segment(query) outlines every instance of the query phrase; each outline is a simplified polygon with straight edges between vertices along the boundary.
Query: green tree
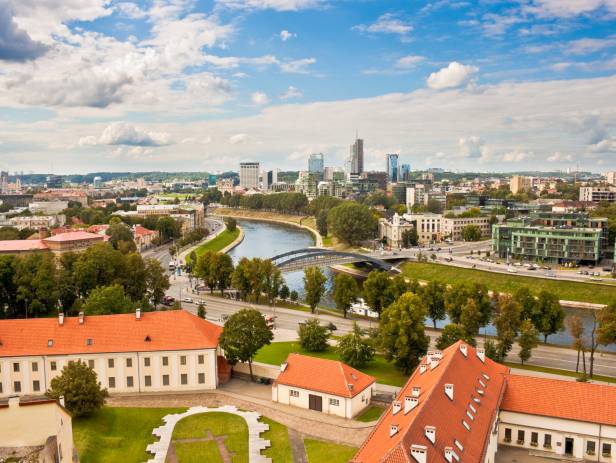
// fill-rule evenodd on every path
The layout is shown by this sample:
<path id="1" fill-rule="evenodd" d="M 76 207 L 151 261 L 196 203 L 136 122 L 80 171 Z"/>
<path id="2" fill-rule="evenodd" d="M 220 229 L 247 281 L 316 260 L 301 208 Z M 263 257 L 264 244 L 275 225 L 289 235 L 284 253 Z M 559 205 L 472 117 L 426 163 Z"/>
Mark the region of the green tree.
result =
<path id="1" fill-rule="evenodd" d="M 386 293 L 390 283 L 387 273 L 382 271 L 372 270 L 369 274 L 363 284 L 363 294 L 366 304 L 374 311 L 378 313 L 380 318 L 381 313 L 387 305 Z"/>
<path id="2" fill-rule="evenodd" d="M 371 210 L 366 206 L 350 201 L 346 201 L 341 204 L 331 209 L 328 213 L 328 230 L 337 238 L 341 241 L 350 245 L 355 245 L 373 236 L 377 227 L 377 222 Z"/>
<path id="3" fill-rule="evenodd" d="M 418 245 L 419 237 L 416 229 L 414 227 L 408 230 L 404 230 L 402 233 L 402 243 L 404 248 L 408 248 L 413 247 Z"/>
<path id="4" fill-rule="evenodd" d="M 470 224 L 465 226 L 462 230 L 462 236 L 464 241 L 473 242 L 481 240 L 481 231 L 477 225 Z"/>
<path id="5" fill-rule="evenodd" d="M 518 354 L 521 360 L 522 365 L 531 357 L 532 351 L 538 344 L 538 331 L 530 319 L 525 319 L 520 326 L 520 334 L 518 338 L 518 342 L 520 349 Z"/>
<path id="6" fill-rule="evenodd" d="M 20 303 L 23 310 L 24 315 L 27 311 L 27 316 L 44 316 L 50 314 L 56 306 L 60 295 L 58 285 L 58 270 L 54 258 L 51 254 L 36 253 L 17 258 L 13 280 L 16 292 L 16 301 Z"/>
<path id="7" fill-rule="evenodd" d="M 65 405 L 75 418 L 83 416 L 87 416 L 99 409 L 104 405 L 105 399 L 108 395 L 107 390 L 102 388 L 100 382 L 98 382 L 96 373 L 83 362 L 79 361 L 69 361 L 67 365 L 63 368 L 61 374 L 51 379 L 50 388 L 45 394 L 50 398 L 57 400 L 64 396 Z"/>
<path id="8" fill-rule="evenodd" d="M 144 261 L 140 254 L 134 252 L 127 254 L 123 254 L 124 268 L 124 274 L 120 276 L 120 282 L 123 286 L 126 294 L 132 301 L 141 301 L 146 295 L 147 288 L 146 275 L 146 266 Z"/>
<path id="9" fill-rule="evenodd" d="M 252 293 L 252 286 L 250 278 L 250 261 L 247 257 L 242 257 L 239 261 L 234 270 L 231 277 L 232 285 L 239 293 L 242 300 L 246 301 L 248 296 Z"/>
<path id="10" fill-rule="evenodd" d="M 445 294 L 445 309 L 452 323 L 460 324 L 461 310 L 471 296 L 471 292 L 468 286 L 463 283 L 453 283 L 447 290 Z"/>
<path id="11" fill-rule="evenodd" d="M 343 362 L 355 368 L 360 368 L 364 366 L 374 358 L 375 350 L 368 338 L 364 337 L 361 329 L 357 323 L 354 323 L 352 331 L 341 338 L 340 339 L 337 346 L 337 350 Z"/>
<path id="12" fill-rule="evenodd" d="M 288 286 L 285 284 L 283 284 L 280 289 L 279 297 L 283 300 L 287 300 L 288 299 L 290 295 L 290 291 Z"/>
<path id="13" fill-rule="evenodd" d="M 80 253 L 78 258 L 74 265 L 74 277 L 80 296 L 84 297 L 88 295 L 90 291 L 99 286 L 107 286 L 116 283 L 122 283 L 123 277 L 127 275 L 125 265 L 124 254 L 105 243 L 101 243 L 92 246 Z"/>
<path id="14" fill-rule="evenodd" d="M 328 233 L 328 211 L 326 210 L 320 210 L 316 217 L 316 223 L 317 229 L 319 233 L 322 237 L 326 237 Z"/>
<path id="15" fill-rule="evenodd" d="M 179 238 L 181 235 L 181 230 L 180 224 L 173 218 L 168 216 L 164 216 L 159 218 L 156 224 L 156 229 L 159 233 L 160 238 L 163 243 L 171 239 L 175 238 Z"/>
<path id="16" fill-rule="evenodd" d="M 300 345 L 304 349 L 311 352 L 321 352 L 327 349 L 327 341 L 329 337 L 329 329 L 326 327 L 321 325 L 318 318 L 314 318 L 305 321 L 299 325 L 298 332 Z"/>
<path id="17" fill-rule="evenodd" d="M 264 318 L 259 311 L 252 309 L 242 309 L 229 317 L 225 324 L 219 340 L 219 344 L 223 351 L 228 362 L 233 365 L 239 361 L 248 363 L 251 380 L 254 380 L 252 365 L 253 359 L 258 350 L 264 346 L 270 344 L 273 338 L 273 333 L 268 327 Z"/>
<path id="18" fill-rule="evenodd" d="M 389 280 L 389 284 L 385 291 L 383 302 L 383 307 L 386 307 L 392 303 L 396 300 L 403 294 L 409 291 L 409 285 L 406 280 L 406 278 L 401 274 L 399 274 Z"/>
<path id="19" fill-rule="evenodd" d="M 298 292 L 296 290 L 292 290 L 290 293 L 290 299 L 292 302 L 296 302 L 298 299 Z"/>
<path id="20" fill-rule="evenodd" d="M 544 290 L 542 290 L 538 295 L 536 308 L 532 320 L 538 330 L 544 337 L 544 342 L 547 343 L 547 339 L 549 335 L 559 332 L 564 328 L 565 313 L 560 305 L 558 298 L 555 294 Z"/>
<path id="21" fill-rule="evenodd" d="M 130 228 L 120 221 L 111 224 L 105 233 L 110 237 L 109 242 L 114 248 L 124 252 L 132 252 L 136 251 L 136 246 Z"/>
<path id="22" fill-rule="evenodd" d="M 93 315 L 127 313 L 134 310 L 134 304 L 125 294 L 124 289 L 120 284 L 115 284 L 110 286 L 98 287 L 91 291 L 84 304 L 83 308 L 86 314 Z"/>
<path id="23" fill-rule="evenodd" d="M 465 328 L 462 325 L 451 323 L 445 326 L 442 331 L 440 336 L 436 339 L 436 347 L 441 350 L 446 348 L 460 340 L 462 340 L 474 346 L 476 343 L 475 338 L 467 335 Z"/>
<path id="24" fill-rule="evenodd" d="M 211 293 L 213 293 L 217 286 L 218 280 L 216 272 L 216 261 L 217 259 L 215 251 L 208 250 L 199 256 L 193 273 L 199 278 L 201 278 L 208 287 Z"/>
<path id="25" fill-rule="evenodd" d="M 536 298 L 532 294 L 530 290 L 527 286 L 520 286 L 516 291 L 513 297 L 516 302 L 520 305 L 521 309 L 521 319 L 532 319 L 536 310 L 537 302 Z"/>
<path id="26" fill-rule="evenodd" d="M 384 311 L 381 319 L 379 337 L 379 343 L 388 361 L 394 361 L 396 366 L 408 374 L 418 365 L 420 359 L 426 352 L 429 345 L 429 338 L 425 333 L 424 321 L 425 313 L 423 302 L 420 297 L 412 293 L 406 293 Z"/>
<path id="27" fill-rule="evenodd" d="M 616 299 L 601 310 L 598 316 L 599 325 L 597 329 L 598 341 L 599 344 L 606 345 L 616 343 Z"/>
<path id="28" fill-rule="evenodd" d="M 234 232 L 237 228 L 237 223 L 236 219 L 230 217 L 225 220 L 225 223 L 227 231 L 232 232 Z"/>
<path id="29" fill-rule="evenodd" d="M 445 319 L 446 315 L 445 302 L 446 286 L 443 284 L 436 281 L 432 280 L 421 290 L 421 297 L 424 302 L 427 312 L 427 316 L 432 320 L 434 328 L 436 329 L 437 321 Z"/>
<path id="30" fill-rule="evenodd" d="M 169 277 L 162 266 L 159 261 L 153 258 L 149 258 L 145 260 L 145 282 L 147 290 L 147 296 L 151 304 L 156 308 L 161 303 L 164 296 L 170 285 Z"/>
<path id="31" fill-rule="evenodd" d="M 207 318 L 206 317 L 206 310 L 205 306 L 201 301 L 198 305 L 197 312 L 197 316 L 203 319 Z"/>
<path id="32" fill-rule="evenodd" d="M 216 261 L 217 266 L 215 270 L 217 282 L 217 286 L 223 296 L 225 290 L 230 287 L 232 281 L 232 277 L 234 269 L 232 258 L 228 254 L 224 253 L 218 253 Z"/>
<path id="33" fill-rule="evenodd" d="M 494 322 L 497 331 L 496 360 L 503 362 L 512 347 L 520 327 L 522 310 L 519 303 L 509 295 L 500 295 L 497 300 L 498 312 Z"/>
<path id="34" fill-rule="evenodd" d="M 344 273 L 337 273 L 334 278 L 333 298 L 336 305 L 336 308 L 342 312 L 345 318 L 347 317 L 347 313 L 351 306 L 356 300 L 359 294 L 359 289 L 356 280 L 351 276 Z"/>
<path id="35" fill-rule="evenodd" d="M 572 347 L 577 351 L 576 374 L 579 370 L 580 362 L 580 356 L 582 356 L 583 364 L 583 374 L 586 375 L 586 359 L 584 350 L 585 348 L 584 334 L 585 328 L 581 317 L 576 315 L 567 316 L 567 324 L 571 337 L 573 340 Z"/>
<path id="36" fill-rule="evenodd" d="M 309 267 L 304 270 L 304 278 L 303 276 L 306 303 L 310 306 L 311 311 L 313 314 L 315 310 L 325 292 L 325 284 L 327 279 L 320 269 L 317 267 Z"/>
<path id="37" fill-rule="evenodd" d="M 469 298 L 463 306 L 462 306 L 460 314 L 460 324 L 464 329 L 468 337 L 475 337 L 479 332 L 481 325 L 481 313 L 475 299 Z"/>

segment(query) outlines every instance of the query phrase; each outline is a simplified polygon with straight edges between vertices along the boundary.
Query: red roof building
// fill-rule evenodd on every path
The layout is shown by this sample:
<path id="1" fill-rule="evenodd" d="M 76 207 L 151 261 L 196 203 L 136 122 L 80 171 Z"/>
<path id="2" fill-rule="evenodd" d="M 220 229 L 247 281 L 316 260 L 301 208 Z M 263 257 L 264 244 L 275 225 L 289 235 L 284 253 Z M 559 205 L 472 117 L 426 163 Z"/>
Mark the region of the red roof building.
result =
<path id="1" fill-rule="evenodd" d="M 107 241 L 109 237 L 83 231 L 71 231 L 63 233 L 55 234 L 47 238 L 22 240 L 4 240 L 0 241 L 0 254 L 16 254 L 33 252 L 50 251 L 59 254 L 70 251 L 80 251 L 85 249 L 94 244 Z"/>

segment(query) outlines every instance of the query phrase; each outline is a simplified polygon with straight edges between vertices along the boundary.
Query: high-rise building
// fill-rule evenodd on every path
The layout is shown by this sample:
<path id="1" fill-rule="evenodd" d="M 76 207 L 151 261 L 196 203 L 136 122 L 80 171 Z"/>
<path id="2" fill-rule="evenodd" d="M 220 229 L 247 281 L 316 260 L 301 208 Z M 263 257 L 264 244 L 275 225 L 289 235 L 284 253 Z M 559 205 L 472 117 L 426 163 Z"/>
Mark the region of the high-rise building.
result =
<path id="1" fill-rule="evenodd" d="M 99 189 L 102 188 L 102 178 L 99 176 L 95 176 L 93 179 L 93 186 L 95 189 Z"/>
<path id="2" fill-rule="evenodd" d="M 364 170 L 364 143 L 363 139 L 356 138 L 355 142 L 351 145 L 350 150 L 350 154 L 348 160 L 348 170 L 349 174 L 354 175 L 360 175 Z"/>
<path id="3" fill-rule="evenodd" d="M 257 188 L 259 186 L 260 162 L 240 162 L 240 187 L 247 189 L 253 188 Z"/>
<path id="4" fill-rule="evenodd" d="M 323 174 L 324 170 L 324 155 L 321 153 L 314 153 L 310 155 L 308 161 L 308 172 Z"/>
<path id="5" fill-rule="evenodd" d="M 400 168 L 399 169 L 399 174 L 398 176 L 400 181 L 408 182 L 410 179 L 411 168 L 410 164 L 401 164 Z"/>
<path id="6" fill-rule="evenodd" d="M 511 177 L 510 184 L 510 191 L 514 194 L 520 193 L 526 191 L 530 191 L 532 186 L 532 179 L 529 177 L 515 175 Z"/>
<path id="7" fill-rule="evenodd" d="M 4 171 L 0 172 L 0 193 L 5 194 L 8 192 L 9 182 L 9 174 L 7 171 Z"/>
<path id="8" fill-rule="evenodd" d="M 616 171 L 609 171 L 611 172 L 606 172 L 605 177 L 606 175 L 607 183 L 611 185 L 616 185 Z"/>
<path id="9" fill-rule="evenodd" d="M 398 160 L 399 155 L 394 153 L 385 155 L 386 161 L 386 170 L 388 178 L 388 181 L 396 183 L 399 179 L 399 175 Z"/>

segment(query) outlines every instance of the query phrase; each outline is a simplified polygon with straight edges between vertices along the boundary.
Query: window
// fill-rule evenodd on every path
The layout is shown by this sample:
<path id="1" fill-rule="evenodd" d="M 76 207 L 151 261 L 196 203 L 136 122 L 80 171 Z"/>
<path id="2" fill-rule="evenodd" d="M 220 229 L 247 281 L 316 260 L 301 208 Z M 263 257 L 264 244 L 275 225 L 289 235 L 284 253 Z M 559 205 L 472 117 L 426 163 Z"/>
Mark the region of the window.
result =
<path id="1" fill-rule="evenodd" d="M 204 364 L 204 355 L 202 354 L 201 353 L 198 357 L 198 364 Z"/>
<path id="2" fill-rule="evenodd" d="M 602 454 L 604 457 L 608 457 L 611 456 L 611 444 L 607 443 L 603 443 L 602 448 Z"/>
<path id="3" fill-rule="evenodd" d="M 165 356 L 163 357 L 162 358 L 162 365 L 164 366 L 168 366 L 168 358 L 169 357 Z"/>
<path id="4" fill-rule="evenodd" d="M 200 384 L 204 384 L 205 382 L 205 374 L 203 373 L 199 373 L 198 376 L 198 383 Z M 0 391 L 1 393 L 1 389 Z"/>
<path id="5" fill-rule="evenodd" d="M 39 392 L 40 390 L 40 382 L 38 380 L 34 380 L 33 383 L 33 391 L 35 392 Z"/>
<path id="6" fill-rule="evenodd" d="M 521 445 L 524 444 L 525 437 L 525 433 L 524 430 L 518 430 L 517 435 L 517 443 Z"/>
<path id="7" fill-rule="evenodd" d="M 144 383 L 146 387 L 150 387 L 151 385 L 151 376 L 147 375 L 144 378 Z"/>
<path id="8" fill-rule="evenodd" d="M 38 362 L 32 362 L 32 371 L 34 372 L 38 372 Z"/>
<path id="9" fill-rule="evenodd" d="M 52 339 L 48 339 L 47 343 L 48 347 L 53 347 L 53 341 Z"/>
<path id="10" fill-rule="evenodd" d="M 187 385 L 188 383 L 188 381 L 187 374 L 181 374 L 181 384 L 183 385 Z"/>
<path id="11" fill-rule="evenodd" d="M 110 368 L 114 368 L 114 360 L 113 358 L 109 358 L 108 361 L 108 367 Z"/>
<path id="12" fill-rule="evenodd" d="M 94 369 L 95 365 L 95 361 L 93 359 L 89 359 L 91 360 L 88 360 L 88 365 L 90 369 Z"/>
<path id="13" fill-rule="evenodd" d="M 169 384 L 169 375 L 164 375 L 162 376 L 163 386 L 168 386 Z"/>
<path id="14" fill-rule="evenodd" d="M 20 364 L 18 362 L 14 362 L 16 363 L 13 363 L 13 371 L 15 372 L 19 372 L 20 370 Z"/>
<path id="15" fill-rule="evenodd" d="M 289 393 L 290 397 L 299 397 L 299 391 L 295 390 L 290 390 Z"/>
<path id="16" fill-rule="evenodd" d="M 56 371 L 57 369 L 57 363 L 55 361 L 51 361 L 50 364 L 50 368 L 52 371 Z"/>
<path id="17" fill-rule="evenodd" d="M 144 360 L 144 365 L 145 367 L 149 367 L 150 365 L 150 359 L 149 357 L 145 357 Z"/>
<path id="18" fill-rule="evenodd" d="M 551 448 L 551 434 L 545 434 L 544 439 L 544 448 Z"/>
<path id="19" fill-rule="evenodd" d="M 531 432 L 531 446 L 537 446 L 538 444 L 538 433 L 536 432 Z"/>
<path id="20" fill-rule="evenodd" d="M 587 445 L 586 452 L 588 455 L 595 455 L 596 449 L 596 442 L 594 441 L 587 441 Z"/>
<path id="21" fill-rule="evenodd" d="M 21 385 L 20 381 L 14 381 L 14 392 L 16 393 L 20 393 L 21 391 Z"/>
<path id="22" fill-rule="evenodd" d="M 335 406 L 339 406 L 339 399 L 334 399 L 330 398 L 329 401 L 329 405 Z"/>
<path id="23" fill-rule="evenodd" d="M 127 376 L 126 380 L 126 384 L 128 388 L 132 388 L 134 384 L 132 376 Z"/>
<path id="24" fill-rule="evenodd" d="M 3 393 L 3 386 L 1 382 L 0 383 L 0 394 Z"/>
<path id="25" fill-rule="evenodd" d="M 186 356 L 184 355 L 182 356 L 180 356 L 180 364 L 182 365 L 186 365 Z"/>
<path id="26" fill-rule="evenodd" d="M 115 388 L 116 384 L 115 383 L 115 377 L 109 377 L 108 380 L 109 388 Z"/>
<path id="27" fill-rule="evenodd" d="M 92 338 L 87 338 L 86 340 L 86 344 L 87 346 L 91 346 L 93 343 L 93 342 Z"/>
<path id="28" fill-rule="evenodd" d="M 131 368 L 132 366 L 132 358 L 127 358 L 126 361 L 126 366 L 127 368 Z"/>

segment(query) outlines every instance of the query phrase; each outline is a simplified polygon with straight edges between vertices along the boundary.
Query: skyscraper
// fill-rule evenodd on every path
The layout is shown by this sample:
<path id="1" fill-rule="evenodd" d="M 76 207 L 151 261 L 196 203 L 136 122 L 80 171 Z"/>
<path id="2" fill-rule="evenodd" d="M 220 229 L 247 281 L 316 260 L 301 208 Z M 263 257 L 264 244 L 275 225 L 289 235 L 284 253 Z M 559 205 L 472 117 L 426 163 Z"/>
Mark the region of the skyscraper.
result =
<path id="1" fill-rule="evenodd" d="M 9 175 L 8 171 L 2 171 L 0 174 L 0 191 L 3 195 L 4 194 L 8 192 L 9 179 Z"/>
<path id="2" fill-rule="evenodd" d="M 348 164 L 349 168 L 349 173 L 352 175 L 360 175 L 364 170 L 364 148 L 363 139 L 356 138 L 355 142 L 351 145 L 350 149 L 349 162 Z"/>
<path id="3" fill-rule="evenodd" d="M 398 182 L 399 178 L 398 159 L 399 155 L 394 153 L 385 155 L 386 159 L 386 170 L 388 178 L 388 181 L 393 182 Z"/>
<path id="4" fill-rule="evenodd" d="M 308 161 L 308 172 L 323 174 L 324 170 L 324 155 L 321 153 L 314 153 L 310 155 Z"/>
<path id="5" fill-rule="evenodd" d="M 410 176 L 411 168 L 410 164 L 402 164 L 400 165 L 399 174 L 399 180 L 407 182 L 410 181 Z"/>
<path id="6" fill-rule="evenodd" d="M 240 162 L 240 186 L 245 189 L 256 188 L 259 186 L 260 162 Z"/>

